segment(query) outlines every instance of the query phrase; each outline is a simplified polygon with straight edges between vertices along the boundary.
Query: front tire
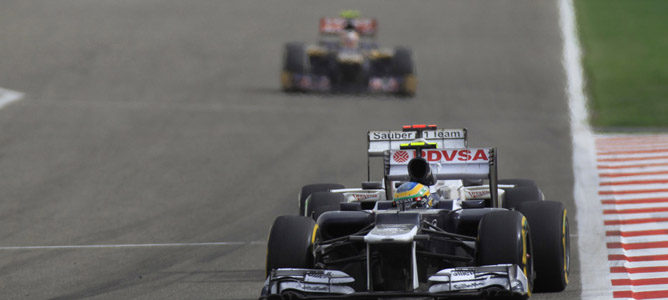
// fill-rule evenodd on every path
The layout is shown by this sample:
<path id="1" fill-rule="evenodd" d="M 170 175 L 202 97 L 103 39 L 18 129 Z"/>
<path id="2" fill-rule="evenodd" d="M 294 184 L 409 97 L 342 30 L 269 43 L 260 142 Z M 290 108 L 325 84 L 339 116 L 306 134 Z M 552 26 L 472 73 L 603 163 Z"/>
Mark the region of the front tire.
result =
<path id="1" fill-rule="evenodd" d="M 478 234 L 478 239 L 476 245 L 476 262 L 478 266 L 500 264 L 514 264 L 520 266 L 527 278 L 529 285 L 528 289 L 532 292 L 534 275 L 533 254 L 531 235 L 528 221 L 522 214 L 516 211 L 495 211 L 484 216 L 479 223 Z"/>
<path id="2" fill-rule="evenodd" d="M 287 92 L 291 92 L 300 90 L 293 83 L 293 77 L 296 73 L 302 75 L 306 73 L 308 69 L 308 57 L 306 53 L 304 43 L 292 42 L 285 45 L 283 59 L 283 66 L 281 74 L 281 85 L 283 90 Z"/>
<path id="3" fill-rule="evenodd" d="M 313 268 L 313 263 L 312 244 L 317 228 L 313 219 L 301 216 L 280 216 L 274 222 L 271 228 L 267 247 L 266 270 L 266 276 L 269 276 L 271 270 L 279 268 Z"/>
<path id="4" fill-rule="evenodd" d="M 535 290 L 538 292 L 556 292 L 564 290 L 568 283 L 568 279 L 570 264 L 570 243 L 567 211 L 561 202 L 552 201 L 523 202 L 519 207 L 519 211 L 526 216 L 531 227 L 532 231 L 532 239 L 534 247 L 534 255 L 536 275 L 535 284 Z"/>

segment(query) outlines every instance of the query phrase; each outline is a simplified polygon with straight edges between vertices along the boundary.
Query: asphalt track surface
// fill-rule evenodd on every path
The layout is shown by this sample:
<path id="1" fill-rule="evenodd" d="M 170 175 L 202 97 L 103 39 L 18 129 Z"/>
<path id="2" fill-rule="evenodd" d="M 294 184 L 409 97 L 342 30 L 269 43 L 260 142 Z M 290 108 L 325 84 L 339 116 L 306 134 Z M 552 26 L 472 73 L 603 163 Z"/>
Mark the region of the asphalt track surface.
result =
<path id="1" fill-rule="evenodd" d="M 264 257 L 268 230 L 275 216 L 297 212 L 296 195 L 301 185 L 316 182 L 337 182 L 356 187 L 366 177 L 365 132 L 370 129 L 392 129 L 404 124 L 429 122 L 448 127 L 468 127 L 471 145 L 499 147 L 501 178 L 533 178 L 541 185 L 548 198 L 563 201 L 568 207 L 573 234 L 576 228 L 572 195 L 571 145 L 556 1 L 513 0 L 509 1 L 290 1 L 60 0 L 48 1 L 4 0 L 0 12 L 0 86 L 24 92 L 27 97 L 0 110 L 0 247 L 228 242 L 241 242 L 227 245 L 29 249 L 0 249 L 0 293 L 2 298 L 181 299 L 251 299 L 257 297 L 264 277 Z M 414 49 L 419 80 L 418 95 L 413 99 L 386 97 L 288 95 L 279 91 L 278 78 L 282 45 L 289 41 L 315 41 L 318 18 L 352 7 L 380 20 L 379 43 L 386 46 L 407 45 Z M 576 299 L 580 295 L 578 258 L 573 237 L 571 284 L 566 292 L 531 299 Z"/>

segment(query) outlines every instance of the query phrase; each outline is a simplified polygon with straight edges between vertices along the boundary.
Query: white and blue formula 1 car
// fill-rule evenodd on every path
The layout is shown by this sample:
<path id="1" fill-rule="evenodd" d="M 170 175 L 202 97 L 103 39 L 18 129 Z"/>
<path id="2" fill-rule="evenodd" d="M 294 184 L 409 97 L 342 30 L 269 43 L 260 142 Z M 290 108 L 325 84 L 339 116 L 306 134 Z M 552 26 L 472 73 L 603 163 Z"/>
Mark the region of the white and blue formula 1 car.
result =
<path id="1" fill-rule="evenodd" d="M 542 193 L 532 180 L 498 180 L 495 148 L 468 148 L 465 129 L 438 129 L 432 125 L 404 126 L 403 131 L 369 131 L 368 157 L 383 157 L 384 174 L 382 182 L 364 182 L 361 188 L 346 188 L 337 184 L 315 184 L 304 186 L 299 196 L 299 215 L 277 217 L 271 229 L 268 243 L 266 267 L 267 276 L 260 299 L 364 299 L 397 298 L 442 299 L 527 299 L 534 292 L 561 292 L 568 283 L 570 247 L 567 213 L 561 202 L 545 201 Z M 410 181 L 430 187 L 433 203 L 428 207 L 414 208 L 392 200 L 397 185 Z"/>

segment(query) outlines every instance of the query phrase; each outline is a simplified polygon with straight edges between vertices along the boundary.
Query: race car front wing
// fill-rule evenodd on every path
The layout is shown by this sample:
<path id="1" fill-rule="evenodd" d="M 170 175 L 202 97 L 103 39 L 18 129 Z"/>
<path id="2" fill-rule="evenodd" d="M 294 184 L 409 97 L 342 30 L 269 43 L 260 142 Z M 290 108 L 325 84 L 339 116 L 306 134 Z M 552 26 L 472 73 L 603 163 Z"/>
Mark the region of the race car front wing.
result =
<path id="1" fill-rule="evenodd" d="M 440 271 L 429 277 L 430 284 L 429 293 L 437 293 L 455 291 L 476 290 L 490 288 L 500 288 L 514 294 L 523 295 L 527 295 L 529 291 L 528 279 L 518 265 L 510 264 L 500 264 L 475 267 L 465 267 L 446 269 Z"/>
<path id="2" fill-rule="evenodd" d="M 527 297 L 530 292 L 527 278 L 518 265 L 506 264 L 471 267 L 464 267 L 444 269 L 429 277 L 428 289 L 420 288 L 414 291 L 375 292 L 373 291 L 357 292 L 350 286 L 356 279 L 341 271 L 335 270 L 303 269 L 279 269 L 273 270 L 266 280 L 260 299 L 330 299 L 334 298 L 353 299 L 367 299 L 377 297 L 424 297 L 436 299 L 445 298 L 472 298 L 484 296 L 510 296 Z"/>
<path id="3" fill-rule="evenodd" d="M 346 285 L 356 281 L 352 277 L 342 271 L 334 270 L 302 269 L 288 268 L 279 268 L 272 271 L 268 277 L 262 290 L 262 296 L 278 295 L 282 295 L 288 292 L 302 294 L 306 296 L 342 295 L 351 294 L 355 292 L 353 288 Z"/>

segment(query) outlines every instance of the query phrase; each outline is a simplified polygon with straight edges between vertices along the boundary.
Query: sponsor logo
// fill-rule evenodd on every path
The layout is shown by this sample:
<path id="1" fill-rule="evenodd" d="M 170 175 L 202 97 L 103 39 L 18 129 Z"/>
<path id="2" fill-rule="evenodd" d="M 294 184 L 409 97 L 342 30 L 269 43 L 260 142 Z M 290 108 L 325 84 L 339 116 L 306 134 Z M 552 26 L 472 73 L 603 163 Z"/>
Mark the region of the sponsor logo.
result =
<path id="1" fill-rule="evenodd" d="M 455 290 L 467 290 L 480 288 L 484 286 L 486 282 L 482 281 L 472 281 L 470 282 L 452 283 L 452 289 Z"/>
<path id="2" fill-rule="evenodd" d="M 422 157 L 429 162 L 455 162 L 462 161 L 485 162 L 490 160 L 485 149 L 454 149 L 452 150 L 422 150 Z M 406 150 L 404 150 L 393 152 L 392 158 L 394 162 L 402 163 L 417 155 L 414 150 L 411 156 Z"/>
<path id="3" fill-rule="evenodd" d="M 329 289 L 329 287 L 325 285 L 319 284 L 305 284 L 304 283 L 303 288 L 305 291 L 312 291 L 319 292 L 328 291 Z"/>
<path id="4" fill-rule="evenodd" d="M 379 198 L 378 194 L 374 193 L 351 193 L 347 195 L 351 198 L 352 201 L 363 201 L 371 199 L 376 200 L 380 199 Z"/>
<path id="5" fill-rule="evenodd" d="M 490 194 L 490 192 L 488 191 L 466 191 L 468 197 L 466 198 L 471 199 L 476 199 L 489 198 Z"/>
<path id="6" fill-rule="evenodd" d="M 406 162 L 409 158 L 409 154 L 405 151 L 398 151 L 394 153 L 393 156 L 394 161 L 399 162 Z"/>
<path id="7" fill-rule="evenodd" d="M 460 270 L 458 269 L 451 272 L 451 281 L 456 281 L 471 280 L 475 279 L 475 273 L 473 270 L 467 269 L 462 269 Z"/>
<path id="8" fill-rule="evenodd" d="M 435 130 L 431 131 L 423 131 L 423 137 L 427 139 L 460 139 L 464 138 L 464 134 L 463 130 Z"/>
<path id="9" fill-rule="evenodd" d="M 390 131 L 370 131 L 369 134 L 369 139 L 372 141 L 377 141 L 398 140 L 408 140 L 415 139 L 415 132 Z"/>

